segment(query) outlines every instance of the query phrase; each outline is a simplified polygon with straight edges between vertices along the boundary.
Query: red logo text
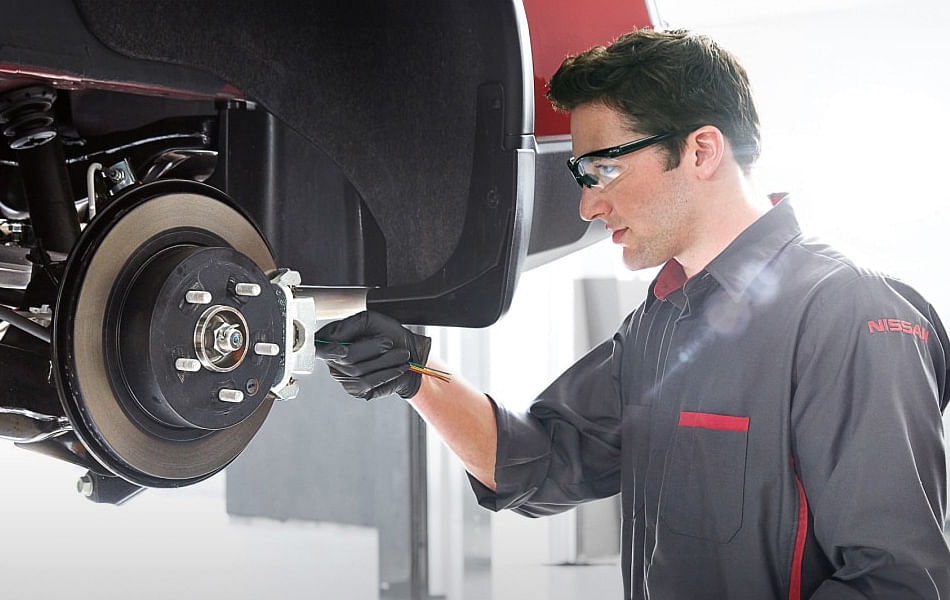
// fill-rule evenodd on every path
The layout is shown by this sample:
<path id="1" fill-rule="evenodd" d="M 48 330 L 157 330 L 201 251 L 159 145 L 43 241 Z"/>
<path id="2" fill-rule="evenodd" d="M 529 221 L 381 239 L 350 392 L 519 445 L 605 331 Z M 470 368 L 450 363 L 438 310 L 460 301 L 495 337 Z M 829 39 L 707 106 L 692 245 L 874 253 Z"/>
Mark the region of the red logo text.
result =
<path id="1" fill-rule="evenodd" d="M 921 339 L 922 341 L 927 342 L 929 337 L 929 333 L 926 328 L 922 327 L 918 324 L 913 324 L 907 321 L 896 319 L 880 319 L 878 320 L 868 320 L 867 325 L 870 333 L 883 332 L 897 332 L 909 335 L 913 335 Z"/>

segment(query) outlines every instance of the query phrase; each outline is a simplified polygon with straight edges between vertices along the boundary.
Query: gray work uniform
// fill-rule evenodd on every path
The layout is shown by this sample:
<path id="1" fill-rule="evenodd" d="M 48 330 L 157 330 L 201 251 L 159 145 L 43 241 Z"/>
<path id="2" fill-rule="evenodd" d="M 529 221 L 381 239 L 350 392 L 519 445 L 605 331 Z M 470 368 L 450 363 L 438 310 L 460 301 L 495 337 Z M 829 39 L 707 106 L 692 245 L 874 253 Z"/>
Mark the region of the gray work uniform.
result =
<path id="1" fill-rule="evenodd" d="M 680 266 L 671 260 L 652 284 L 647 300 L 627 318 L 613 339 L 596 347 L 545 390 L 524 414 L 495 405 L 498 436 L 495 493 L 471 478 L 479 503 L 493 510 L 509 508 L 529 516 L 550 515 L 587 500 L 622 494 L 622 562 L 625 597 L 658 600 L 917 598 L 950 598 L 950 553 L 943 532 L 946 498 L 946 466 L 940 413 L 947 400 L 947 337 L 932 307 L 904 283 L 860 268 L 829 247 L 803 237 L 789 202 L 784 200 L 749 227 L 703 271 L 687 281 Z"/>

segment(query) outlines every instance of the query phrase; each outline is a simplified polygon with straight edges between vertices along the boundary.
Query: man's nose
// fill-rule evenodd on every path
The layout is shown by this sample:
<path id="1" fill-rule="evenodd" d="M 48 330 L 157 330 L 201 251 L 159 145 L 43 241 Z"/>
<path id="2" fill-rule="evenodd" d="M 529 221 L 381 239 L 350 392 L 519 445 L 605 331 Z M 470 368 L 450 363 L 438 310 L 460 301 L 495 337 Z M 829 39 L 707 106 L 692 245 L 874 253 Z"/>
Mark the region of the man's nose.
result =
<path id="1" fill-rule="evenodd" d="M 589 222 L 599 218 L 603 219 L 609 208 L 602 193 L 598 190 L 586 187 L 582 187 L 581 198 L 579 206 L 579 214 L 582 219 Z"/>

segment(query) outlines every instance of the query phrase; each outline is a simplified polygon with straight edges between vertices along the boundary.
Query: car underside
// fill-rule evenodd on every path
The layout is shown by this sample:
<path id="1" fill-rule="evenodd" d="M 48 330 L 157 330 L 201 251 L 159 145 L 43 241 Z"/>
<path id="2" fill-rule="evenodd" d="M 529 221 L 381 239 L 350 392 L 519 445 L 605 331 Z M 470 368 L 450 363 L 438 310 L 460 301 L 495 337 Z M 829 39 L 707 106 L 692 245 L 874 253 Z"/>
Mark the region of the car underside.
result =
<path id="1" fill-rule="evenodd" d="M 408 11 L 396 3 L 375 1 L 269 4 L 250 2 L 116 4 L 97 0 L 41 0 L 28 6 L 0 6 L 0 225 L 0 438 L 88 469 L 79 489 L 94 501 L 120 503 L 146 487 L 180 487 L 208 478 L 227 466 L 250 442 L 275 402 L 296 397 L 296 375 L 313 371 L 312 335 L 316 321 L 371 308 L 410 324 L 484 327 L 496 321 L 509 304 L 525 258 L 591 241 L 587 225 L 577 219 L 572 191 L 545 195 L 545 231 L 532 231 L 536 181 L 550 181 L 570 149 L 561 141 L 542 152 L 533 133 L 533 75 L 521 2 L 424 2 Z"/>

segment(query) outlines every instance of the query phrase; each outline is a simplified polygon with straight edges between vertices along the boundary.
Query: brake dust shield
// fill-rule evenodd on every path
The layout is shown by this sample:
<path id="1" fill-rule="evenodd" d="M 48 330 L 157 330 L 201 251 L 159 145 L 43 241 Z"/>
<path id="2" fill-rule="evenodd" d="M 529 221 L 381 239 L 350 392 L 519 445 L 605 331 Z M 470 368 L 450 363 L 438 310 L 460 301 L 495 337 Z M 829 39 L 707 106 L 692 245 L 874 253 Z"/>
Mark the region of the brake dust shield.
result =
<path id="1" fill-rule="evenodd" d="M 150 487 L 181 487 L 212 476 L 236 458 L 261 427 L 274 401 L 269 389 L 286 357 L 251 353 L 254 342 L 269 342 L 284 336 L 282 305 L 266 278 L 275 270 L 274 258 L 264 238 L 247 216 L 225 195 L 211 187 L 187 181 L 162 181 L 134 188 L 110 204 L 83 232 L 67 263 L 54 314 L 53 373 L 63 407 L 80 440 L 100 463 L 129 482 Z M 214 361 L 226 354 L 229 360 L 212 365 L 206 351 L 201 369 L 185 361 L 194 359 L 210 318 L 220 319 L 220 331 L 231 336 L 239 352 L 214 354 Z M 186 291 L 209 290 L 190 304 L 184 299 Z M 258 293 L 234 293 L 235 281 Z"/>

